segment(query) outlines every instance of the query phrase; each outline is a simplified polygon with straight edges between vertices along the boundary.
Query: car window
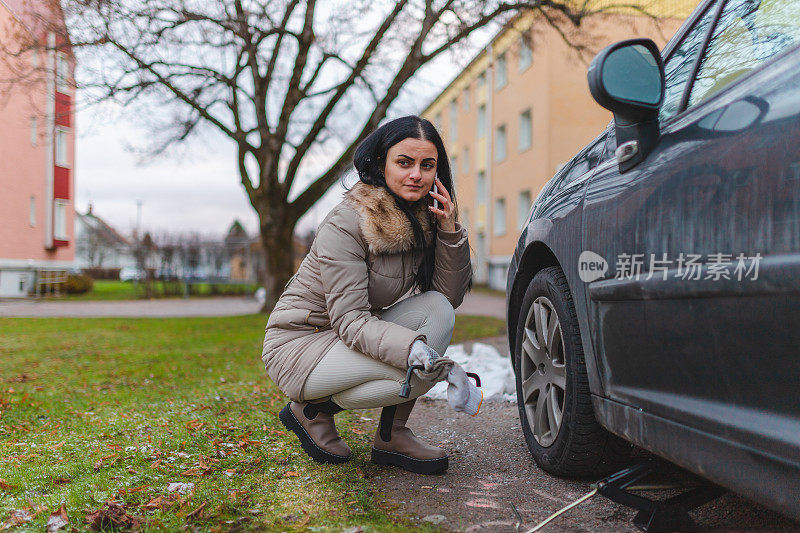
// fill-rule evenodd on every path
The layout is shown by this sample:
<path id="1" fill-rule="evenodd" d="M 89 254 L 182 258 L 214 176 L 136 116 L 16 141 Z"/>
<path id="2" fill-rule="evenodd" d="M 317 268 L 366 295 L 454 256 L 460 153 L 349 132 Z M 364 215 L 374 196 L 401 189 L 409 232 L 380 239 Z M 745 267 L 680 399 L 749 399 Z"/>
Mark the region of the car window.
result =
<path id="1" fill-rule="evenodd" d="M 557 188 L 559 190 L 588 172 L 599 164 L 603 153 L 606 138 L 605 135 L 601 135 L 579 153 L 560 179 Z"/>
<path id="2" fill-rule="evenodd" d="M 686 35 L 683 40 L 673 51 L 665 63 L 665 98 L 660 110 L 660 119 L 663 120 L 676 114 L 679 110 L 682 95 L 686 87 L 687 81 L 691 74 L 693 66 L 703 43 L 705 35 L 709 30 L 709 26 L 713 18 L 716 4 L 711 2 L 704 13 Z"/>
<path id="3" fill-rule="evenodd" d="M 729 0 L 726 5 L 716 26 L 690 95 L 689 106 L 693 105 L 715 94 L 743 75 L 752 70 L 789 47 L 797 44 L 800 37 L 800 0 Z"/>

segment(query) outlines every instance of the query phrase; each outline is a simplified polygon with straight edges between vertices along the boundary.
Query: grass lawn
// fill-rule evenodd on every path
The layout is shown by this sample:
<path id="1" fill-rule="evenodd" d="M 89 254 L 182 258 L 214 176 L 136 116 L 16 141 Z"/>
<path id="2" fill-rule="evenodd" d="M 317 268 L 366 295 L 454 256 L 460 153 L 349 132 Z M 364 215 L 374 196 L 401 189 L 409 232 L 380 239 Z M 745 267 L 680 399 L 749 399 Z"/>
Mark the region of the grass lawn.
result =
<path id="1" fill-rule="evenodd" d="M 66 300 L 121 300 L 136 299 L 140 297 L 137 291 L 134 283 L 115 280 L 95 280 L 91 291 L 87 293 L 82 294 L 64 295 L 62 298 Z"/>
<path id="2" fill-rule="evenodd" d="M 125 282 L 117 280 L 95 280 L 92 289 L 89 293 L 64 295 L 62 299 L 70 301 L 105 300 L 127 300 L 145 298 L 144 286 L 131 281 Z M 192 282 L 190 296 L 215 296 L 222 291 L 228 294 L 252 294 L 258 288 L 257 284 L 238 285 L 230 284 L 213 284 L 205 282 Z M 153 289 L 156 297 L 169 297 L 178 298 L 183 296 L 183 284 L 179 282 L 167 282 L 166 286 L 169 296 L 163 296 L 165 289 L 165 283 L 158 281 L 153 283 Z"/>
<path id="3" fill-rule="evenodd" d="M 474 292 L 486 294 L 492 296 L 500 297 L 505 299 L 506 295 L 505 291 L 498 290 L 490 288 L 485 284 L 474 284 L 471 290 Z"/>
<path id="4" fill-rule="evenodd" d="M 260 358 L 265 318 L 259 315 L 241 317 L 165 319 L 0 319 L 0 525 L 20 524 L 41 531 L 48 519 L 68 518 L 70 526 L 84 531 L 92 523 L 101 528 L 136 525 L 146 530 L 174 530 L 182 528 L 216 531 L 244 530 L 335 531 L 358 525 L 366 531 L 403 531 L 413 527 L 378 506 L 366 477 L 382 470 L 369 462 L 369 447 L 376 422 L 361 419 L 365 412 L 344 412 L 336 417 L 340 431 L 354 450 L 355 458 L 345 465 L 323 466 L 311 462 L 276 417 L 286 400 L 266 376 Z M 472 336 L 494 335 L 504 327 L 497 319 L 458 316 L 454 343 Z"/>

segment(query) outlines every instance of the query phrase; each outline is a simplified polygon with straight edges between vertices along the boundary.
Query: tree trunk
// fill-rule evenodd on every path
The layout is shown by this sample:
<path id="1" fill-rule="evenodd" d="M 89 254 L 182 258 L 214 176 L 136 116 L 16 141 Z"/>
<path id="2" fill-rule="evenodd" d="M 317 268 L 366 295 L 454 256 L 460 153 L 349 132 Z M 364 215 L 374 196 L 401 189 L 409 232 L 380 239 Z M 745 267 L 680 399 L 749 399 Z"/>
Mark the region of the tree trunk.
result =
<path id="1" fill-rule="evenodd" d="M 297 219 L 281 212 L 278 216 L 271 217 L 271 221 L 261 221 L 260 230 L 261 239 L 265 262 L 265 269 L 263 283 L 266 290 L 266 300 L 261 311 L 267 313 L 273 309 L 285 286 L 294 273 L 294 245 L 293 232 Z"/>

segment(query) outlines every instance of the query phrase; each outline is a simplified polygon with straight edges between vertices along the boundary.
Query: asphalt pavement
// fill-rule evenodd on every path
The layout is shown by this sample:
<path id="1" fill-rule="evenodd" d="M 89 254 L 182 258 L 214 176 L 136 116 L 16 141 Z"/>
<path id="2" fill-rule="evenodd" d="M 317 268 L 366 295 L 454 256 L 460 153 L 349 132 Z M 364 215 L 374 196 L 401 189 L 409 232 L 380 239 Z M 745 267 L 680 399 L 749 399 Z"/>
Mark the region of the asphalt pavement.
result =
<path id="1" fill-rule="evenodd" d="M 73 301 L 50 298 L 46 299 L 0 300 L 0 317 L 84 317 L 155 317 L 234 316 L 258 313 L 261 306 L 253 297 L 215 297 L 213 298 L 194 298 L 186 299 L 176 298 L 147 300 L 93 301 Z M 505 319 L 505 301 L 503 297 L 479 292 L 472 292 L 467 294 L 461 306 L 456 310 L 456 314 L 467 314 L 491 316 Z"/>
<path id="2" fill-rule="evenodd" d="M 31 300 L 0 300 L 0 317 L 35 317 L 39 318 L 60 317 L 78 317 L 85 318 L 108 317 L 155 317 L 232 316 L 259 313 L 260 305 L 255 299 L 247 297 L 217 297 L 213 298 L 168 299 L 104 301 L 74 301 L 51 299 Z"/>

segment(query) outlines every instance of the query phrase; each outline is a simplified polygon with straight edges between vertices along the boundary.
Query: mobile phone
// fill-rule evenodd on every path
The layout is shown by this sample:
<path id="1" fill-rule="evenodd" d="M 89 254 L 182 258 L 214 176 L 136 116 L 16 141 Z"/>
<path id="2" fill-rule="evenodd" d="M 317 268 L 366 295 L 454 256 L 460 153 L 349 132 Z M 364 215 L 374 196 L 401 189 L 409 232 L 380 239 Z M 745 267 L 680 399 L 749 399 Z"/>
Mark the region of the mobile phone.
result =
<path id="1" fill-rule="evenodd" d="M 433 200 L 433 207 L 437 209 L 439 209 L 439 203 L 437 199 L 435 197 Z M 434 182 L 433 187 L 433 192 L 438 194 L 438 188 L 436 182 Z"/>

